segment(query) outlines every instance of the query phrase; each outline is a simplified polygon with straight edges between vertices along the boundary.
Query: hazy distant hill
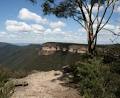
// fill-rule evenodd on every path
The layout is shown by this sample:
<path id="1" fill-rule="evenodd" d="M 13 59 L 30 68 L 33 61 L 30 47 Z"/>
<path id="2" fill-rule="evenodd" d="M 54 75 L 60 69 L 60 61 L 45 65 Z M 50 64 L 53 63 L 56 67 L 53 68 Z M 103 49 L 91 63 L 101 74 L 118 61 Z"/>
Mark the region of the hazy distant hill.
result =
<path id="1" fill-rule="evenodd" d="M 37 52 L 36 51 L 37 47 L 40 47 L 40 45 L 35 45 L 23 46 L 19 46 L 8 44 L 4 43 L 6 44 L 2 43 L 0 43 L 0 64 L 6 66 L 10 66 L 12 68 L 16 68 L 21 66 L 22 67 L 26 65 L 28 64 L 26 63 L 32 63 L 30 59 L 31 58 L 34 56 L 37 56 Z"/>
<path id="2" fill-rule="evenodd" d="M 80 60 L 81 54 L 72 53 L 66 52 L 58 52 L 60 51 L 53 53 L 55 54 L 47 55 L 41 55 L 39 54 L 41 50 L 42 47 L 46 46 L 46 44 L 49 45 L 48 44 L 53 46 L 57 44 L 57 45 L 66 46 L 66 47 L 70 45 L 80 45 L 78 44 L 59 43 L 46 43 L 45 44 L 41 45 L 35 45 L 33 44 L 24 46 L 20 46 L 4 43 L 0 43 L 0 65 L 10 67 L 8 68 L 19 69 L 34 70 L 32 69 L 46 70 L 51 68 L 52 69 L 57 69 L 62 67 L 60 66 L 71 64 L 75 62 Z M 87 45 L 82 45 L 85 46 Z"/>
<path id="3" fill-rule="evenodd" d="M 39 55 L 39 52 L 41 48 L 41 45 L 34 45 L 20 46 L 4 43 L 0 43 L 0 63 L 2 66 L 6 66 L 10 68 L 19 69 L 25 69 L 29 70 L 34 69 L 47 70 L 47 68 L 50 68 L 55 69 L 59 68 L 64 65 L 70 64 L 77 60 L 77 59 L 79 55 L 68 53 L 66 54 L 58 52 L 51 55 L 46 56 L 42 55 Z M 60 43 L 63 44 L 65 43 Z"/>

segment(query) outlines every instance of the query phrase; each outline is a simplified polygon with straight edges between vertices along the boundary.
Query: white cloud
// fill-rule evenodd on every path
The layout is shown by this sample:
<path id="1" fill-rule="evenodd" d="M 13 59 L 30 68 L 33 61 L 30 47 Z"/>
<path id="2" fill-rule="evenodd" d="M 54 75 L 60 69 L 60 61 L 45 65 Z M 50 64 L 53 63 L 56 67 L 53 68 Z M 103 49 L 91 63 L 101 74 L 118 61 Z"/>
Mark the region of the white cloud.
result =
<path id="1" fill-rule="evenodd" d="M 44 28 L 45 27 L 39 24 L 28 24 L 24 22 L 19 22 L 15 20 L 7 20 L 5 24 L 6 24 L 6 30 L 9 32 L 20 32 L 23 33 L 24 32 L 31 33 L 29 32 L 34 33 L 50 33 L 48 34 L 52 33 L 50 34 L 54 33 L 52 34 L 61 33 L 62 31 L 62 29 L 61 28 L 66 25 L 64 23 L 60 21 L 56 22 L 51 22 L 50 27 Z"/>
<path id="2" fill-rule="evenodd" d="M 19 13 L 18 17 L 23 20 L 31 20 L 37 22 L 35 23 L 40 23 L 45 24 L 49 21 L 47 19 L 43 18 L 35 13 L 32 12 L 25 8 L 22 8 L 19 12 Z"/>
<path id="3" fill-rule="evenodd" d="M 11 34 L 7 37 L 13 38 L 17 38 L 17 35 L 13 34 Z"/>
<path id="4" fill-rule="evenodd" d="M 111 24 L 107 24 L 104 28 L 113 30 L 116 29 L 116 26 Z"/>
<path id="5" fill-rule="evenodd" d="M 97 3 L 94 7 L 93 5 L 92 11 L 92 15 L 91 16 L 93 21 L 95 19 L 98 11 L 98 5 Z M 87 19 L 88 20 L 89 20 L 89 16 L 87 11 L 85 7 L 83 5 L 83 10 Z M 102 6 L 100 6 L 99 11 L 99 13 L 102 13 L 102 12 L 104 9 L 104 7 Z M 102 17 L 99 15 L 101 14 L 99 14 L 98 19 L 100 21 Z M 88 5 L 89 11 L 91 9 L 91 5 Z M 78 8 L 76 9 L 80 11 L 80 8 Z M 103 19 L 103 22 L 105 22 L 105 19 Z M 97 20 L 94 22 L 97 23 Z"/>
<path id="6" fill-rule="evenodd" d="M 57 41 L 70 42 L 74 42 L 87 43 L 87 33 L 85 33 L 86 31 L 82 28 L 73 32 L 72 30 L 70 31 L 64 30 L 66 25 L 64 22 L 60 21 L 54 22 L 56 21 L 48 22 L 49 20 L 43 18 L 35 13 L 32 12 L 25 8 L 24 8 L 22 9 L 21 9 L 18 16 L 22 21 L 23 22 L 16 20 L 6 20 L 6 32 L 0 32 L 0 37 L 3 41 L 5 38 L 12 41 L 30 42 L 36 42 L 53 41 Z M 108 38 L 107 39 L 104 37 L 111 37 L 112 36 L 104 31 L 101 31 L 103 32 L 99 34 L 99 41 L 97 42 L 104 43 L 106 39 L 107 41 L 106 43 L 110 41 L 109 40 Z M 113 31 L 118 32 L 119 30 L 119 26 L 116 26 L 112 24 L 107 24 L 105 27 L 105 28 L 115 30 Z M 28 22 L 32 20 L 33 21 L 35 21 L 34 25 L 33 22 Z M 96 8 L 93 8 L 94 12 L 96 11 Z M 96 26 L 96 22 L 94 25 L 94 29 Z M 43 24 L 45 23 L 50 23 L 48 24 Z M 93 18 L 94 18 L 93 14 L 92 17 Z M 100 17 L 99 18 L 100 20 Z M 26 21 L 27 20 L 29 21 Z"/>
<path id="7" fill-rule="evenodd" d="M 120 1 L 119 0 L 116 2 L 115 11 L 117 13 L 119 13 L 120 11 Z"/>
<path id="8" fill-rule="evenodd" d="M 116 9 L 116 12 L 120 12 L 120 7 L 119 5 Z"/>
<path id="9" fill-rule="evenodd" d="M 52 30 L 50 29 L 46 29 L 45 33 L 44 31 L 45 34 L 52 33 Z"/>
<path id="10" fill-rule="evenodd" d="M 64 35 L 66 33 L 59 28 L 53 29 L 51 29 L 49 28 L 45 30 L 44 34 L 47 35 L 48 34 L 55 35 L 58 34 L 56 35 L 60 34 L 58 35 Z"/>
<path id="11" fill-rule="evenodd" d="M 61 22 L 63 21 L 60 21 L 56 22 L 52 22 L 50 23 L 50 27 L 53 29 L 61 28 L 65 26 L 65 23 Z"/>
<path id="12" fill-rule="evenodd" d="M 0 35 L 4 35 L 8 33 L 5 32 L 0 32 Z"/>
<path id="13" fill-rule="evenodd" d="M 10 32 L 29 32 L 38 33 L 42 33 L 46 30 L 45 29 L 42 25 L 37 24 L 33 24 L 29 25 L 24 22 L 20 22 L 13 20 L 7 20 L 6 23 L 6 30 Z"/>
<path id="14" fill-rule="evenodd" d="M 10 31 L 11 32 L 30 32 L 31 31 L 31 27 L 27 24 L 23 22 L 19 22 L 14 20 L 7 20 L 5 24 L 6 24 L 6 30 Z"/>
<path id="15" fill-rule="evenodd" d="M 81 32 L 85 32 L 87 31 L 83 28 L 81 28 L 77 31 L 81 33 Z"/>
<path id="16" fill-rule="evenodd" d="M 98 5 L 96 4 L 93 8 L 93 12 L 96 13 L 98 10 Z M 99 11 L 101 11 L 105 8 L 103 6 L 100 6 Z"/>
<path id="17" fill-rule="evenodd" d="M 42 25 L 36 24 L 32 24 L 31 27 L 33 32 L 38 33 L 42 33 L 46 30 L 45 29 Z"/>
<path id="18" fill-rule="evenodd" d="M 61 32 L 62 30 L 59 28 L 57 28 L 53 30 L 53 33 Z"/>
<path id="19" fill-rule="evenodd" d="M 7 33 L 3 31 L 4 32 L 0 32 L 0 37 L 3 37 L 7 35 Z"/>
<path id="20" fill-rule="evenodd" d="M 4 32 L 5 31 L 1 32 L 0 33 L 0 38 L 16 38 L 18 36 L 12 33 Z"/>
<path id="21" fill-rule="evenodd" d="M 97 4 L 95 5 L 94 5 L 92 9 L 93 13 L 96 13 L 98 10 L 98 4 Z M 99 11 L 101 11 L 105 8 L 102 6 L 101 6 L 99 7 Z M 87 13 L 86 9 L 83 5 L 83 10 L 86 14 Z M 88 5 L 89 11 L 91 9 L 91 5 Z M 78 6 L 77 10 L 80 11 L 80 8 Z"/>
<path id="22" fill-rule="evenodd" d="M 107 24 L 103 27 L 110 30 L 115 30 L 117 26 L 111 24 Z M 95 29 L 97 28 L 97 24 L 95 23 L 93 26 L 94 30 Z M 101 28 L 103 25 L 105 24 L 101 24 Z"/>

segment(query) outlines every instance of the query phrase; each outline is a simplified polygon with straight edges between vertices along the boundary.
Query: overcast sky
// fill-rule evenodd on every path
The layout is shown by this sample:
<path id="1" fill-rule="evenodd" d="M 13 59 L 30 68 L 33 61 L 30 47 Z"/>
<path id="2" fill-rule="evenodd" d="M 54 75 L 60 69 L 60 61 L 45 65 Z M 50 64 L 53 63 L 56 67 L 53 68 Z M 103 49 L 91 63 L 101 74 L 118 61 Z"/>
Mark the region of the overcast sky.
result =
<path id="1" fill-rule="evenodd" d="M 19 43 L 35 43 L 54 42 L 63 42 L 82 43 L 87 43 L 87 35 L 84 29 L 76 22 L 71 19 L 64 19 L 56 18 L 56 17 L 52 15 L 44 16 L 41 9 L 40 4 L 42 4 L 42 0 L 38 0 L 39 3 L 34 5 L 26 0 L 1 0 L 0 5 L 0 13 L 1 11 L 0 18 L 0 42 Z M 101 31 L 98 37 L 98 44 L 111 44 L 112 42 L 111 40 L 117 39 L 113 42 L 116 43 L 120 43 L 120 37 L 112 36 L 114 35 L 110 33 L 105 31 Z M 120 24 L 118 21 L 120 22 L 120 7 L 117 7 L 114 14 L 106 28 L 114 30 L 117 34 L 119 32 Z M 96 8 L 95 6 L 93 11 L 96 12 Z M 105 7 L 101 7 L 101 12 L 104 8 Z M 93 16 L 94 18 L 94 13 Z"/>

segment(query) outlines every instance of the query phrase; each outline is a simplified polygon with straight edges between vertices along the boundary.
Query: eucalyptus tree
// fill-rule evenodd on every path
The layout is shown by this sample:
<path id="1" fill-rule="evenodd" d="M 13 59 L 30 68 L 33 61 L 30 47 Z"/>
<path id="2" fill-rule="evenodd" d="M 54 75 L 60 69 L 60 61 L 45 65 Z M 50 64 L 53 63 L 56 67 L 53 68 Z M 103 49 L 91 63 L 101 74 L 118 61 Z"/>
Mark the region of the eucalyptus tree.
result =
<path id="1" fill-rule="evenodd" d="M 43 0 L 43 4 L 42 5 L 43 11 L 45 15 L 49 14 L 53 14 L 60 18 L 71 18 L 76 21 L 84 28 L 87 33 L 88 39 L 88 53 L 92 55 L 95 53 L 96 49 L 97 40 L 98 34 L 107 24 L 112 16 L 113 13 L 115 8 L 116 2 L 119 0 Z M 34 3 L 38 0 L 29 0 L 32 1 Z"/>

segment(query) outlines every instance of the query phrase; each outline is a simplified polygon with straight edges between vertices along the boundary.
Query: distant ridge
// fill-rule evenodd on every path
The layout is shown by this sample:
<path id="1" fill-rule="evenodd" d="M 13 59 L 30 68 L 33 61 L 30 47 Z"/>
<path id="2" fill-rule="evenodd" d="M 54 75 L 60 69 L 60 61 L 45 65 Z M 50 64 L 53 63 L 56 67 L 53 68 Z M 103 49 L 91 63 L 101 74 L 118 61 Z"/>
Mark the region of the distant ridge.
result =
<path id="1" fill-rule="evenodd" d="M 17 70 L 23 69 L 30 70 L 34 69 L 43 70 L 54 69 L 62 68 L 61 66 L 65 65 L 70 64 L 77 60 L 79 57 L 76 56 L 78 55 L 71 56 L 74 54 L 68 54 L 70 53 L 65 54 L 57 53 L 47 56 L 39 55 L 39 53 L 43 45 L 48 44 L 52 44 L 52 43 L 61 45 L 72 44 L 70 43 L 63 43 L 51 42 L 47 42 L 49 43 L 45 43 L 41 45 L 42 44 L 30 44 L 26 46 L 21 46 L 5 43 L 0 43 L 0 64 L 1 66 L 5 66 L 13 69 L 19 69 Z"/>
<path id="2" fill-rule="evenodd" d="M 42 44 L 63 44 L 74 45 L 72 44 L 77 45 L 88 45 L 86 44 L 75 43 L 63 42 L 46 42 Z"/>
<path id="3" fill-rule="evenodd" d="M 20 46 L 6 43 L 0 42 L 0 65 L 2 66 L 6 66 L 13 69 L 16 69 L 21 70 L 19 69 L 30 70 L 36 69 L 40 70 L 57 69 L 62 68 L 62 66 L 71 64 L 75 62 L 80 60 L 81 55 L 80 54 L 66 53 L 57 52 L 57 53 L 49 55 L 39 55 L 40 50 L 41 52 L 42 47 L 48 44 L 57 45 L 55 44 L 64 46 L 75 45 L 79 45 L 88 46 L 85 44 L 79 44 L 69 43 L 55 42 L 51 42 L 43 43 L 42 45 L 40 44 L 31 44 L 23 46 Z M 104 44 L 104 47 L 112 47 L 115 45 L 109 45 L 105 46 Z M 119 44 L 116 46 L 120 46 Z"/>
<path id="4" fill-rule="evenodd" d="M 35 45 L 43 45 L 48 43 L 53 44 L 64 44 L 73 45 L 71 44 L 78 45 L 86 45 L 87 47 L 87 44 L 80 43 L 76 43 L 62 42 L 51 42 L 37 43 L 12 43 L 4 42 L 0 42 L 0 46 L 1 44 L 5 45 L 3 44 L 8 45 L 8 44 L 11 45 L 22 46 Z M 106 45 L 107 46 L 116 45 L 120 45 L 120 43 L 115 43 L 117 44 L 99 44 L 96 46 L 102 46 Z"/>

